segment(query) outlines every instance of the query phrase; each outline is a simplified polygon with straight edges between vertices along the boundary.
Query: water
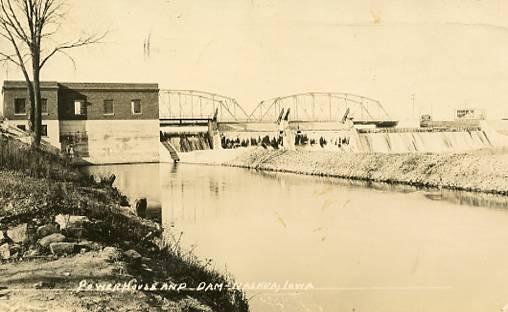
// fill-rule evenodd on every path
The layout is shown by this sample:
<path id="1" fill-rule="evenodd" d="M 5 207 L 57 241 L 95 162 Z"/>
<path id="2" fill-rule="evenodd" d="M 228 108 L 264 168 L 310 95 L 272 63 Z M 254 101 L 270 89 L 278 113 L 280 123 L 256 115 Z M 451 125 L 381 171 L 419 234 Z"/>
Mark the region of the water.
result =
<path id="1" fill-rule="evenodd" d="M 177 233 L 183 231 L 183 244 L 201 258 L 212 258 L 217 268 L 230 273 L 241 283 L 301 283 L 314 288 L 300 291 L 248 291 L 252 311 L 382 311 L 390 312 L 425 311 L 500 311 L 508 302 L 508 211 L 507 198 L 465 193 L 427 191 L 379 185 L 367 185 L 339 180 L 285 174 L 263 173 L 233 168 L 163 164 L 89 167 L 94 174 L 113 172 L 117 175 L 117 186 L 131 197 L 146 196 L 152 208 L 162 207 L 163 222 Z"/>

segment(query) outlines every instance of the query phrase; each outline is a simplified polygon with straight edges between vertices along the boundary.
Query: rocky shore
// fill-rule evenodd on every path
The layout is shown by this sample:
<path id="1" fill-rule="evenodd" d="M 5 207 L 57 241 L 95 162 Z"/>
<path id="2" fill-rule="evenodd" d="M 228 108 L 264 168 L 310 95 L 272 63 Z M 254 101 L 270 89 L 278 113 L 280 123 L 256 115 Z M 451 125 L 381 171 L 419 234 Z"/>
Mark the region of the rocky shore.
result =
<path id="1" fill-rule="evenodd" d="M 186 162 L 197 164 L 219 165 L 269 171 L 324 176 L 366 181 L 409 185 L 423 187 L 434 187 L 447 189 L 508 195 L 508 148 L 490 148 L 458 153 L 404 153 L 398 154 L 376 153 L 353 153 L 318 151 L 294 151 L 257 148 L 235 149 L 233 153 L 227 150 L 222 158 L 217 156 L 221 151 L 210 151 L 213 157 L 208 157 L 204 150 L 181 158 Z"/>
<path id="2" fill-rule="evenodd" d="M 459 153 L 413 153 L 395 154 L 365 153 L 361 154 L 329 152 L 271 150 L 259 148 L 254 148 L 237 154 L 233 160 L 225 160 L 221 165 L 261 170 L 333 177 L 376 182 L 396 183 L 417 186 L 432 187 L 508 195 L 508 149 L 502 148 L 481 150 Z"/>
<path id="3" fill-rule="evenodd" d="M 113 181 L 110 177 L 86 177 L 67 164 L 66 160 L 46 151 L 36 151 L 23 144 L 4 137 L 0 134 L 0 311 L 242 311 L 248 311 L 248 305 L 243 293 L 237 289 L 210 287 L 205 291 L 198 291 L 201 285 L 226 285 L 234 282 L 213 269 L 209 262 L 204 262 L 184 252 L 176 245 L 162 238 L 167 236 L 158 223 L 139 217 L 132 199 L 128 199 L 111 186 Z"/>

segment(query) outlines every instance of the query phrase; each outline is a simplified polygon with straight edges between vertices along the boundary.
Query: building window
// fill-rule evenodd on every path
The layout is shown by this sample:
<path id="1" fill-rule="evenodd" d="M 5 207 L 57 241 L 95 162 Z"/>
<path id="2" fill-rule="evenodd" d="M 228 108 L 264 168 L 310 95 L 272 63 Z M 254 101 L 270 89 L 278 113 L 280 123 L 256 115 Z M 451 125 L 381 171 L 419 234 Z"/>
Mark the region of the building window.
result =
<path id="1" fill-rule="evenodd" d="M 21 130 L 26 131 L 26 125 L 17 125 L 16 127 Z"/>
<path id="2" fill-rule="evenodd" d="M 84 101 L 82 100 L 75 100 L 74 103 L 74 114 L 77 115 L 85 115 L 85 110 Z"/>
<path id="3" fill-rule="evenodd" d="M 114 113 L 114 101 L 112 100 L 104 100 L 104 115 L 113 115 Z"/>
<path id="4" fill-rule="evenodd" d="M 42 114 L 46 115 L 48 114 L 48 110 L 47 99 L 43 98 L 41 100 L 41 110 Z"/>
<path id="5" fill-rule="evenodd" d="M 15 115 L 25 115 L 26 113 L 26 100 L 23 98 L 18 98 L 20 99 L 15 99 L 15 108 L 14 106 L 15 111 Z"/>
<path id="6" fill-rule="evenodd" d="M 142 111 L 141 100 L 137 99 L 136 100 L 132 100 L 131 105 L 132 110 L 132 114 L 142 114 Z"/>
<path id="7" fill-rule="evenodd" d="M 41 136 L 43 136 L 47 137 L 48 133 L 47 125 L 42 125 L 41 128 Z"/>

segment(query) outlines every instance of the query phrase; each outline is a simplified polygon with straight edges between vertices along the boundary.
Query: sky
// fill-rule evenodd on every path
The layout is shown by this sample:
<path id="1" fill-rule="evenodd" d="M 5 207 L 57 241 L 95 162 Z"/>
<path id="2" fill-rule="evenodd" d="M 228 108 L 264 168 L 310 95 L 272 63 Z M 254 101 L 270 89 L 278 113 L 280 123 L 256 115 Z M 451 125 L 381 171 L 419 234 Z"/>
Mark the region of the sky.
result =
<path id="1" fill-rule="evenodd" d="M 438 118 L 453 118 L 453 109 L 465 106 L 486 109 L 489 118 L 508 117 L 508 1 L 455 0 L 397 1 L 268 0 L 68 0 L 65 9 L 68 14 L 55 41 L 73 38 L 83 32 L 109 32 L 103 43 L 70 52 L 76 62 L 77 68 L 64 56 L 55 57 L 43 70 L 43 80 L 102 82 L 158 82 L 161 88 L 211 91 L 233 97 L 249 112 L 263 99 L 309 91 L 354 93 L 377 99 L 393 117 L 402 120 L 424 113 L 431 113 Z M 0 67 L 0 79 L 23 79 L 18 70 L 11 65 Z M 150 37 L 150 55 L 144 54 L 144 43 Z M 5 42 L 0 41 L 0 51 L 8 48 Z M 412 94 L 416 100 L 413 115 Z"/>

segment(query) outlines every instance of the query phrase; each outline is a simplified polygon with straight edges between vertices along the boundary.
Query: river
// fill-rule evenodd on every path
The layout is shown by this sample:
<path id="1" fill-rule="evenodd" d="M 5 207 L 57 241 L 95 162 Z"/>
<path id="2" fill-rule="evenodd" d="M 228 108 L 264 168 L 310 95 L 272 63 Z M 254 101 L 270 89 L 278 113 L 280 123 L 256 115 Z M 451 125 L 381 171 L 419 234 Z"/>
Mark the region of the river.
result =
<path id="1" fill-rule="evenodd" d="M 152 210 L 161 209 L 163 223 L 176 234 L 183 232 L 181 244 L 202 259 L 211 258 L 217 269 L 231 274 L 236 281 L 248 287 L 305 286 L 303 290 L 247 290 L 253 312 L 287 311 L 291 312 L 308 311 L 402 312 L 415 311 L 500 311 L 508 302 L 508 199 L 501 197 L 443 191 L 428 191 L 383 185 L 371 185 L 341 180 L 288 174 L 266 173 L 234 168 L 177 164 L 141 164 L 88 167 L 88 171 L 95 175 L 116 174 L 115 185 L 130 197 L 147 197 Z"/>

